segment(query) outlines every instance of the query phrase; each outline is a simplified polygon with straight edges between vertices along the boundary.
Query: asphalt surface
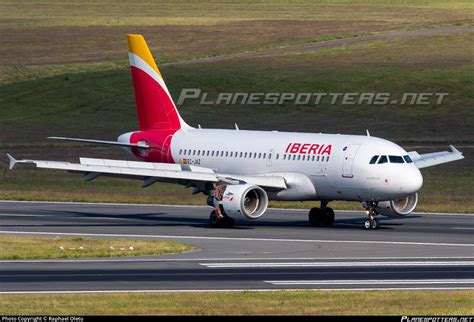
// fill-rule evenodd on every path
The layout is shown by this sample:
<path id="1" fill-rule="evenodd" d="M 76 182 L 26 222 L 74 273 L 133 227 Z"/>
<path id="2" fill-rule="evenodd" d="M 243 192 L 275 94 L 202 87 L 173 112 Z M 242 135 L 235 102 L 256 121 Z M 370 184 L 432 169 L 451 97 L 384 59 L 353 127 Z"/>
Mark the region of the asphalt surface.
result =
<path id="1" fill-rule="evenodd" d="M 364 212 L 336 212 L 336 221 L 332 227 L 319 228 L 308 226 L 307 211 L 298 210 L 272 209 L 260 220 L 240 222 L 233 228 L 212 229 L 208 223 L 210 207 L 116 205 L 15 202 L 0 202 L 0 233 L 57 236 L 70 236 L 79 235 L 94 238 L 149 238 L 174 240 L 192 245 L 195 249 L 189 253 L 156 257 L 140 257 L 70 260 L 46 260 L 0 261 L 0 292 L 62 292 L 143 290 L 148 291 L 188 290 L 301 289 L 474 289 L 474 215 L 434 214 L 417 214 L 404 218 L 381 218 L 381 229 L 367 232 L 363 227 Z"/>

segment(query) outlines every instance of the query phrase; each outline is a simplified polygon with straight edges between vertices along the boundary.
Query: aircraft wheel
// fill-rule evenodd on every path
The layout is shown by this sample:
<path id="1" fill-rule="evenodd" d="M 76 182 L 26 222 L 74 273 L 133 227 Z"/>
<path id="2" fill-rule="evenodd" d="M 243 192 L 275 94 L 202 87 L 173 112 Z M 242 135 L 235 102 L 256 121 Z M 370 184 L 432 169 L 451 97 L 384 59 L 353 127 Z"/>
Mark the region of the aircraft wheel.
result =
<path id="1" fill-rule="evenodd" d="M 372 220 L 368 219 L 366 219 L 364 223 L 364 228 L 368 230 L 371 229 L 372 225 Z"/>
<path id="2" fill-rule="evenodd" d="M 312 208 L 309 213 L 308 216 L 309 221 L 312 226 L 321 226 L 322 221 L 322 213 L 320 209 L 321 208 L 314 207 L 316 208 Z"/>
<path id="3" fill-rule="evenodd" d="M 219 219 L 217 215 L 215 210 L 213 210 L 210 215 L 210 220 L 209 218 L 210 224 L 210 226 L 213 228 L 232 227 L 234 226 L 235 222 L 235 220 L 234 219 L 227 216 L 226 216 L 223 218 Z"/>
<path id="4" fill-rule="evenodd" d="M 373 218 L 372 229 L 378 229 L 380 226 L 379 220 L 375 218 L 374 220 Z"/>
<path id="5" fill-rule="evenodd" d="M 323 221 L 325 225 L 329 226 L 333 224 L 335 219 L 335 215 L 333 209 L 331 208 L 325 208 L 324 215 L 324 221 Z"/>
<path id="6" fill-rule="evenodd" d="M 368 230 L 370 229 L 374 230 L 379 228 L 380 227 L 379 220 L 377 219 L 367 219 L 364 223 L 364 228 Z"/>
<path id="7" fill-rule="evenodd" d="M 210 226 L 213 228 L 218 228 L 222 226 L 222 221 L 218 218 L 215 210 L 213 210 L 210 215 L 210 220 L 209 218 L 210 224 Z"/>

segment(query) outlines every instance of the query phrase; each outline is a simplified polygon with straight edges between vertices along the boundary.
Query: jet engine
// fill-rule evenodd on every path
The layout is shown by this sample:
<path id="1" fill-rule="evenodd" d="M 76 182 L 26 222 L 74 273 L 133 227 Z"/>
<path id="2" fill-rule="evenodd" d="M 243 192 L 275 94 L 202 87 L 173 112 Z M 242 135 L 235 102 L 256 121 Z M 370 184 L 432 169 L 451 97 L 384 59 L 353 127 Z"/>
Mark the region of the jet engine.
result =
<path id="1" fill-rule="evenodd" d="M 410 214 L 415 208 L 417 204 L 418 200 L 418 193 L 413 194 L 408 196 L 404 198 L 395 200 L 379 202 L 376 208 L 377 212 L 383 215 L 391 217 L 402 216 L 406 216 Z"/>
<path id="2" fill-rule="evenodd" d="M 208 197 L 208 205 L 215 207 L 221 205 L 226 215 L 234 219 L 256 219 L 262 216 L 265 212 L 268 206 L 268 197 L 266 192 L 261 188 L 259 186 L 247 184 L 239 184 L 237 185 L 227 185 L 222 195 L 222 199 L 218 200 L 213 196 Z"/>

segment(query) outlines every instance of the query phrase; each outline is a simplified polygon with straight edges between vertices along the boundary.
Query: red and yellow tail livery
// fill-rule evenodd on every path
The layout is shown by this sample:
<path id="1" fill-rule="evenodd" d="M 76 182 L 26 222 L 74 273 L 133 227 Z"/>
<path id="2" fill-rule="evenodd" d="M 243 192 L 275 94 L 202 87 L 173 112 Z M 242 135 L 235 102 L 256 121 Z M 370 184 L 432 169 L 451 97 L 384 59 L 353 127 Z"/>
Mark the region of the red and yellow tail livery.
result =
<path id="1" fill-rule="evenodd" d="M 182 128 L 183 122 L 179 115 L 164 81 L 143 36 L 131 34 L 127 36 L 129 58 L 136 102 L 136 107 L 140 131 L 157 130 L 177 130 Z"/>

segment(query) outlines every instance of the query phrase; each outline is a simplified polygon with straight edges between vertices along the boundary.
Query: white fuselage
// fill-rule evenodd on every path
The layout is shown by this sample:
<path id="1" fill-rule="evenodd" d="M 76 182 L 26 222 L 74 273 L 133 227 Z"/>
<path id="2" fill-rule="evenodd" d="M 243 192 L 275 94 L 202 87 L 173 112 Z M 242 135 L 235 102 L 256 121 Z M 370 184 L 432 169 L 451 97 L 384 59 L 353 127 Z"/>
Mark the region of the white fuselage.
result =
<path id="1" fill-rule="evenodd" d="M 232 175 L 280 175 L 285 178 L 289 189 L 277 192 L 269 192 L 269 198 L 279 200 L 331 200 L 378 201 L 399 199 L 415 193 L 421 188 L 423 180 L 420 172 L 413 162 L 407 163 L 404 158 L 400 164 L 400 157 L 407 157 L 407 152 L 398 145 L 383 139 L 367 136 L 277 132 L 207 129 L 188 129 L 175 132 L 171 142 L 171 151 L 173 159 L 176 163 L 185 163 L 213 169 L 217 172 Z M 370 164 L 371 159 L 377 155 L 386 157 L 388 162 Z"/>

